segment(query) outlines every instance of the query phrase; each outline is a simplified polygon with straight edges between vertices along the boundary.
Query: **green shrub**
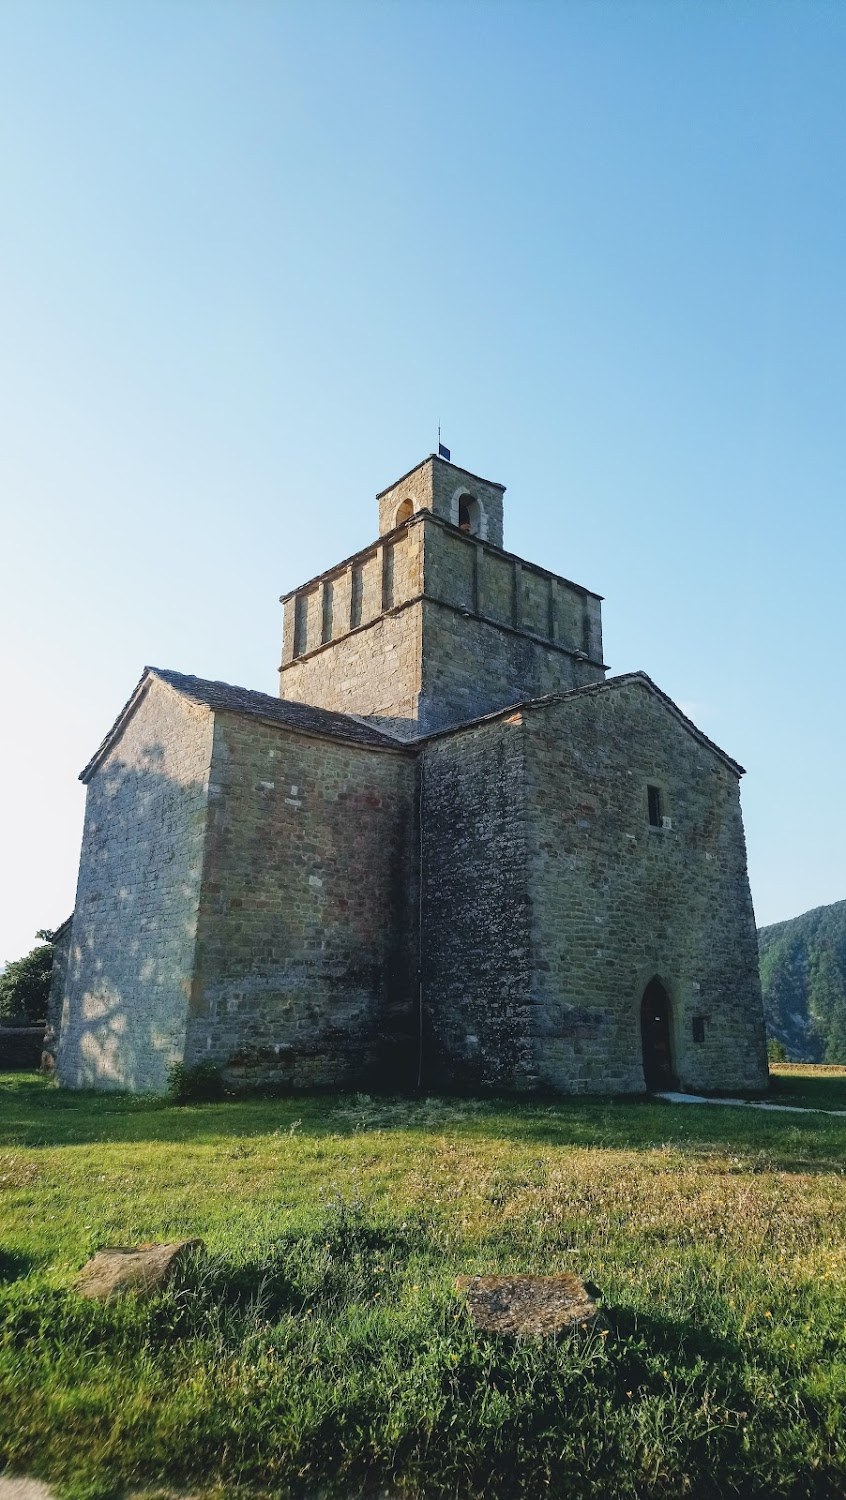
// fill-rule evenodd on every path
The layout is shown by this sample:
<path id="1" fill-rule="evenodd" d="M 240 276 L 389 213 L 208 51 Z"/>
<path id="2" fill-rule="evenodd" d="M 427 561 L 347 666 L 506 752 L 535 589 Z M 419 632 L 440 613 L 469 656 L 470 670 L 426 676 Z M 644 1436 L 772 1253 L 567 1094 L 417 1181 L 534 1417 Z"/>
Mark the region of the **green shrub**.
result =
<path id="1" fill-rule="evenodd" d="M 191 1067 L 178 1063 L 172 1066 L 168 1074 L 168 1097 L 177 1103 L 217 1101 L 223 1099 L 225 1091 L 221 1070 L 213 1062 L 202 1062 Z"/>
<path id="2" fill-rule="evenodd" d="M 767 1053 L 769 1063 L 785 1063 L 789 1061 L 788 1053 L 783 1043 L 777 1037 L 769 1037 L 767 1045 Z"/>
<path id="3" fill-rule="evenodd" d="M 43 930 L 36 935 L 44 940 L 23 957 L 8 964 L 0 976 L 0 1021 L 16 1021 L 20 1024 L 34 1024 L 45 1019 L 54 959 L 53 933 Z"/>

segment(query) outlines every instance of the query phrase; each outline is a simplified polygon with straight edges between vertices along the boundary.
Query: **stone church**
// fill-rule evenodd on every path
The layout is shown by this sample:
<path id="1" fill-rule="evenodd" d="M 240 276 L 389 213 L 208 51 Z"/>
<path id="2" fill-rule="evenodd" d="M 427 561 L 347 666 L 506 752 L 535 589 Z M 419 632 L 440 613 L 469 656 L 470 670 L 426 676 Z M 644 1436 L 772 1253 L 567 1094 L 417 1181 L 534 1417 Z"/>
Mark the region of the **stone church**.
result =
<path id="1" fill-rule="evenodd" d="M 279 697 L 149 667 L 82 775 L 87 799 L 77 898 L 55 970 L 55 1057 L 58 1079 L 65 1086 L 162 1091 L 172 1065 L 213 1062 L 231 1085 L 621 1094 L 674 1087 L 695 1091 L 762 1089 L 767 1070 L 756 938 L 738 790 L 742 770 L 642 672 L 605 676 L 599 594 L 504 550 L 502 488 L 432 454 L 378 496 L 379 539 L 285 596 Z"/>

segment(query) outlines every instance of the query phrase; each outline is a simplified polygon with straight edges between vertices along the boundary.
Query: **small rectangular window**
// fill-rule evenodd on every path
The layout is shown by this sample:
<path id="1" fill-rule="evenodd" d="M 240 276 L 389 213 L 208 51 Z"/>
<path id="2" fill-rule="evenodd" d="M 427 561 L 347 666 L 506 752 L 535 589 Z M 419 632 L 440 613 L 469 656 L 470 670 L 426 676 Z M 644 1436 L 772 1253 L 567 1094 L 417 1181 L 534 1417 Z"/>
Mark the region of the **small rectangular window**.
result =
<path id="1" fill-rule="evenodd" d="M 647 785 L 649 825 L 660 829 L 663 825 L 663 811 L 661 790 L 655 785 Z"/>
<path id="2" fill-rule="evenodd" d="M 692 1033 L 694 1043 L 701 1044 L 705 1042 L 705 1018 L 701 1017 L 694 1017 L 692 1021 Z"/>

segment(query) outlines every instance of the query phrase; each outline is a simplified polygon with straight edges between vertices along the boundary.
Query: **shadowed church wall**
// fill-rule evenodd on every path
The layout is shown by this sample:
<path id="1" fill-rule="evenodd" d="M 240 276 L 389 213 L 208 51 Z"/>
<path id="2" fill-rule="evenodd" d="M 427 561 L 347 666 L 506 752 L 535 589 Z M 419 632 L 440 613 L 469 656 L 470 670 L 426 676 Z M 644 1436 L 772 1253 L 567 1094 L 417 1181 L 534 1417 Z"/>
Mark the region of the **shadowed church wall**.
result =
<path id="1" fill-rule="evenodd" d="M 438 738 L 426 746 L 422 756 L 423 864 L 423 918 L 424 1076 L 430 1086 L 518 1090 L 530 1089 L 535 1082 L 530 997 L 525 780 L 522 735 L 506 718 Z"/>
<path id="2" fill-rule="evenodd" d="M 645 683 L 634 681 L 525 711 L 532 995 L 538 1077 L 544 1085 L 569 1093 L 644 1090 L 639 1008 L 648 980 L 658 977 L 670 995 L 672 1014 L 672 1067 L 678 1085 L 691 1091 L 766 1087 L 767 1077 L 755 924 L 749 888 L 737 773 L 702 739 L 697 739 Z M 660 816 L 651 824 L 649 788 L 657 792 Z"/>
<path id="3" fill-rule="evenodd" d="M 154 679 L 115 743 L 93 771 L 88 784 L 79 880 L 68 957 L 57 1068 L 59 1082 L 71 1086 L 163 1091 L 170 1066 L 182 1060 L 194 958 L 212 736 L 212 716 Z"/>
<path id="4" fill-rule="evenodd" d="M 297 1087 L 374 1083 L 400 1088 L 412 1081 L 413 975 L 416 968 L 416 783 L 414 762 L 405 752 L 379 751 L 291 733 L 236 715 L 216 714 L 208 826 L 186 1062 L 214 1061 L 232 1082 L 288 1084 Z"/>

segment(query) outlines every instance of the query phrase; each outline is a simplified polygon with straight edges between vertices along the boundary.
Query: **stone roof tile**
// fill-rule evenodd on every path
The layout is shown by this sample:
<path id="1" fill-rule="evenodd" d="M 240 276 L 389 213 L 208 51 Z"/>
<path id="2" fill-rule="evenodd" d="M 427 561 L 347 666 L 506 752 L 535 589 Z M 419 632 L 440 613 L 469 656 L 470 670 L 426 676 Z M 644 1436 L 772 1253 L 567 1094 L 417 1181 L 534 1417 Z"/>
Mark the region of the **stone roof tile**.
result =
<path id="1" fill-rule="evenodd" d="M 225 712 L 255 719 L 297 732 L 369 747 L 402 751 L 408 749 L 405 742 L 352 716 L 289 700 L 219 681 L 203 679 L 192 675 L 148 666 L 130 697 L 94 755 L 80 774 L 79 780 L 87 781 L 137 705 L 149 679 L 159 679 L 183 696 L 216 712 Z"/>
<path id="2" fill-rule="evenodd" d="M 606 693 L 631 685 L 640 685 L 655 695 L 692 736 L 716 755 L 739 777 L 745 774 L 744 767 L 705 734 L 645 672 L 638 670 L 614 676 L 569 690 L 516 701 L 512 704 L 458 724 L 431 731 L 414 742 L 435 739 L 460 732 L 523 710 L 528 711 L 542 709 L 552 704 L 564 704 L 578 698 Z"/>
<path id="3" fill-rule="evenodd" d="M 219 681 L 207 680 L 165 669 L 147 668 L 151 673 L 168 683 L 184 696 L 218 711 L 229 712 L 273 722 L 295 730 L 370 745 L 400 747 L 402 743 L 392 736 L 353 716 L 243 688 Z"/>

